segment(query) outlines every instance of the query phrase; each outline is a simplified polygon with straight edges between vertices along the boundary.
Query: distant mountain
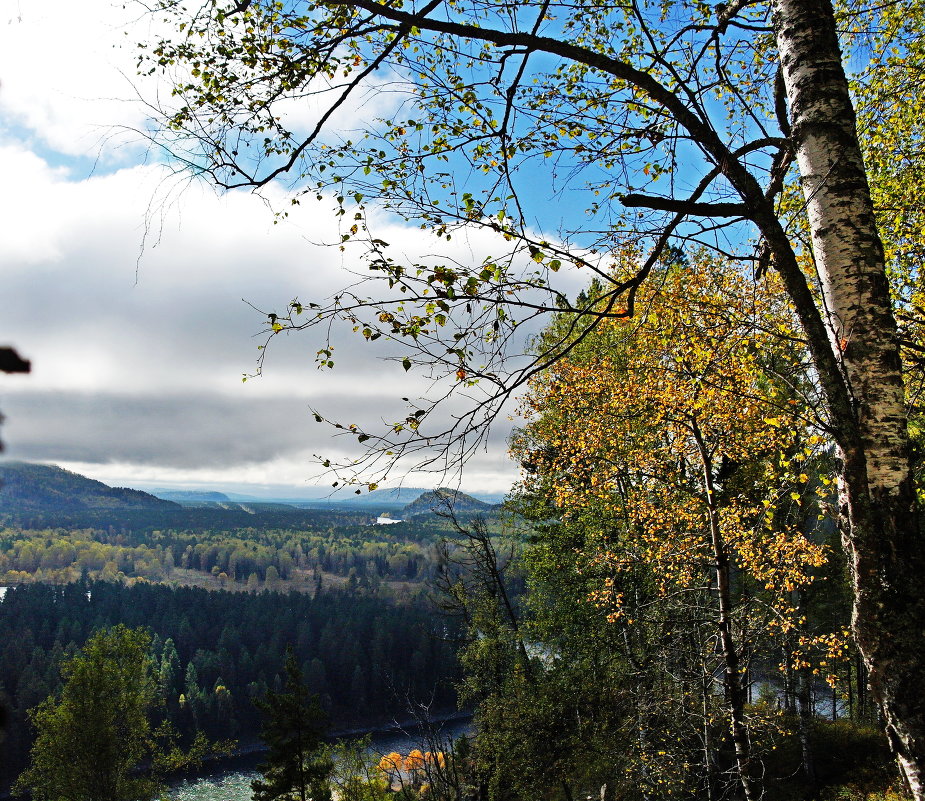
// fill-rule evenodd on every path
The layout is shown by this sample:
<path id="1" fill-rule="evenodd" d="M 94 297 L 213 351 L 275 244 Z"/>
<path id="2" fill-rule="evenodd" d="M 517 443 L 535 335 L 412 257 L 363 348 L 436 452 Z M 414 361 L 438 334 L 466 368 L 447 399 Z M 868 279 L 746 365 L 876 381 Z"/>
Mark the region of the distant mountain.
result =
<path id="1" fill-rule="evenodd" d="M 185 508 L 206 508 L 241 511 L 251 514 L 260 512 L 296 510 L 294 505 L 276 501 L 265 501 L 242 495 L 227 494 L 223 492 L 202 490 L 156 489 L 152 494 L 159 498 L 176 502 Z"/>
<path id="2" fill-rule="evenodd" d="M 47 511 L 70 511 L 86 509 L 154 509 L 163 510 L 181 508 L 177 504 L 134 489 L 110 487 L 103 483 L 52 465 L 17 462 L 0 462 L 0 512 Z"/>
<path id="3" fill-rule="evenodd" d="M 477 492 L 470 494 L 476 499 L 490 504 L 494 506 L 502 505 L 508 497 L 509 493 L 507 492 L 495 493 Z"/>
<path id="4" fill-rule="evenodd" d="M 329 487 L 308 487 L 308 491 L 316 493 L 318 497 L 302 497 L 285 494 L 286 487 L 279 486 L 276 494 L 245 494 L 224 490 L 208 490 L 144 486 L 144 490 L 158 497 L 178 502 L 187 507 L 217 506 L 224 508 L 243 507 L 266 508 L 270 505 L 281 508 L 338 510 L 377 513 L 384 511 L 397 512 L 429 489 L 414 487 L 382 488 L 369 493 L 363 489 L 357 495 L 352 487 L 344 486 L 337 490 Z M 493 504 L 499 504 L 506 498 L 506 493 L 487 493 L 477 492 L 472 494 L 473 498 Z"/>
<path id="5" fill-rule="evenodd" d="M 358 508 L 363 507 L 380 507 L 389 506 L 394 507 L 403 506 L 411 502 L 427 490 L 421 488 L 398 487 L 381 489 L 370 492 L 363 492 L 359 495 L 351 495 L 344 497 L 332 496 L 331 500 L 336 504 Z"/>
<path id="6" fill-rule="evenodd" d="M 225 493 L 214 491 L 188 490 L 175 490 L 166 489 L 162 490 L 154 490 L 152 494 L 157 497 L 163 499 L 181 503 L 188 502 L 220 502 L 228 503 L 231 499 Z"/>
<path id="7" fill-rule="evenodd" d="M 422 488 L 402 487 L 381 489 L 356 495 L 340 496 L 336 494 L 325 502 L 332 508 L 378 509 L 404 513 L 405 509 L 423 496 L 428 496 L 438 503 L 442 503 L 438 498 L 459 496 L 460 511 L 479 511 L 486 510 L 503 501 L 506 496 L 502 493 L 469 495 L 460 491 L 445 489 L 430 490 Z M 476 507 L 467 507 L 468 503 L 476 504 Z M 314 505 L 320 502 L 309 502 Z"/>
<path id="8" fill-rule="evenodd" d="M 403 519 L 451 510 L 455 514 L 469 514 L 488 511 L 492 509 L 493 505 L 479 500 L 458 490 L 443 488 L 424 492 L 414 501 L 403 508 L 399 514 Z"/>
<path id="9" fill-rule="evenodd" d="M 297 508 L 306 508 L 376 513 L 387 512 L 396 513 L 427 490 L 420 488 L 399 487 L 401 488 L 388 488 L 367 492 L 363 490 L 358 494 L 348 488 L 320 499 L 279 499 L 279 503 L 287 503 Z"/>

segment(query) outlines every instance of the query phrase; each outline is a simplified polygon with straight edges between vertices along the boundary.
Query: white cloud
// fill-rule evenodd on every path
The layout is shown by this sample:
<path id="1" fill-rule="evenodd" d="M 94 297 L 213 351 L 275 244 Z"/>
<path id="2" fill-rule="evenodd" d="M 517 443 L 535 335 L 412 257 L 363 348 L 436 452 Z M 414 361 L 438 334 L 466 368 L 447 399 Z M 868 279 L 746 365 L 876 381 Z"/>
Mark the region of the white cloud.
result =
<path id="1" fill-rule="evenodd" d="M 96 155 L 115 124 L 138 128 L 146 119 L 143 105 L 137 102 L 134 45 L 149 29 L 152 21 L 140 14 L 140 7 L 106 0 L 84 0 L 78 3 L 61 0 L 50 0 L 40 3 L 19 3 L 16 15 L 7 7 L 0 28 L 0 112 L 8 122 L 24 127 L 46 146 L 65 155 Z M 113 145 L 126 142 L 122 137 Z"/>
<path id="2" fill-rule="evenodd" d="M 20 3 L 16 13 L 0 17 L 0 117 L 5 118 L 7 141 L 13 134 L 10 125 L 23 129 L 32 141 L 59 154 L 101 159 L 107 163 L 131 163 L 144 157 L 148 143 L 145 134 L 151 107 L 171 107 L 171 86 L 161 74 L 138 75 L 138 42 L 151 42 L 173 33 L 160 16 L 147 13 L 141 3 L 126 3 L 109 0 L 45 0 L 41 3 Z M 357 129 L 374 118 L 390 114 L 407 94 L 393 79 L 370 76 L 335 113 L 326 126 L 329 131 Z M 319 93 L 325 86 L 318 81 L 300 97 L 279 102 L 275 109 L 295 132 L 311 131 L 337 90 Z"/>
<path id="3" fill-rule="evenodd" d="M 32 376 L 3 378 L 2 406 L 10 418 L 3 431 L 11 456 L 81 465 L 96 464 L 112 475 L 164 477 L 186 471 L 192 480 L 237 476 L 237 481 L 289 482 L 315 474 L 309 456 L 318 453 L 340 459 L 358 456 L 355 441 L 330 440 L 330 430 L 311 421 L 309 404 L 334 418 L 374 428 L 408 413 L 399 397 L 423 395 L 428 385 L 393 362 L 384 364 L 358 336 L 342 337 L 334 373 L 314 369 L 312 335 L 298 334 L 279 340 L 270 352 L 265 377 L 242 385 L 240 375 L 254 369 L 262 319 L 242 298 L 264 309 L 279 308 L 295 295 L 305 300 L 324 298 L 344 285 L 352 258 L 337 248 L 309 244 L 331 236 L 329 217 L 310 208 L 295 222 L 276 225 L 264 202 L 243 192 L 220 196 L 201 184 L 192 184 L 146 235 L 143 221 L 165 175 L 162 166 L 136 166 L 77 180 L 64 168 L 55 169 L 21 147 L 0 147 L 0 170 L 17 179 L 0 198 L 0 214 L 7 224 L 0 245 L 4 290 L 0 297 L 0 343 L 13 343 L 35 365 Z M 472 466 L 481 490 L 502 491 L 513 473 L 498 441 L 491 453 L 479 454 Z M 383 221 L 378 231 L 411 258 L 435 246 L 418 231 Z M 485 244 L 459 238 L 453 244 L 456 259 L 477 259 Z"/>
<path id="4" fill-rule="evenodd" d="M 35 365 L 31 376 L 0 377 L 0 407 L 11 417 L 1 430 L 11 456 L 58 461 L 114 483 L 171 481 L 299 484 L 314 473 L 311 453 L 348 457 L 359 455 L 309 419 L 309 403 L 331 417 L 372 425 L 404 416 L 403 396 L 420 396 L 428 382 L 382 360 L 356 336 L 339 337 L 334 373 L 318 373 L 312 360 L 319 345 L 310 335 L 290 336 L 273 344 L 262 380 L 241 384 L 241 374 L 254 370 L 262 318 L 243 299 L 266 311 L 278 310 L 296 295 L 303 301 L 324 299 L 351 280 L 350 271 L 369 275 L 354 253 L 311 243 L 340 240 L 328 203 L 302 205 L 290 221 L 276 226 L 264 201 L 243 192 L 220 196 L 200 183 L 185 183 L 119 136 L 101 147 L 106 169 L 92 172 L 87 167 L 115 126 L 144 127 L 145 106 L 135 101 L 135 42 L 150 37 L 152 20 L 109 0 L 21 2 L 18 17 L 0 20 L 0 172 L 5 178 L 0 198 L 0 344 L 13 344 Z M 456 236 L 450 244 L 374 214 L 374 232 L 411 260 L 439 251 L 463 263 L 479 263 L 495 244 L 486 233 Z M 506 456 L 504 423 L 469 464 L 464 487 L 502 492 L 516 472 Z M 346 129 L 392 111 L 402 97 L 374 80 L 368 89 L 338 113 L 337 124 Z M 290 123 L 305 129 L 313 123 L 321 107 L 309 101 L 289 104 Z M 282 192 L 270 187 L 268 198 L 282 204 Z M 563 275 L 571 289 L 584 281 Z"/>

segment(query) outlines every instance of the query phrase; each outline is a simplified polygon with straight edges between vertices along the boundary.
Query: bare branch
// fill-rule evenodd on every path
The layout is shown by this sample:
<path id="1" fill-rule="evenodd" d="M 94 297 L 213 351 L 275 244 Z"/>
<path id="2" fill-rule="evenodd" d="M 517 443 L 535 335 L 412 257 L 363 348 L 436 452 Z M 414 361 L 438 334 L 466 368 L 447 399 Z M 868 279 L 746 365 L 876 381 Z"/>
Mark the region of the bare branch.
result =
<path id="1" fill-rule="evenodd" d="M 741 203 L 704 203 L 691 200 L 658 197 L 635 194 L 626 194 L 619 197 L 621 203 L 628 208 L 647 208 L 660 211 L 670 211 L 680 214 L 707 217 L 734 217 L 746 219 L 750 216 L 747 204 Z"/>

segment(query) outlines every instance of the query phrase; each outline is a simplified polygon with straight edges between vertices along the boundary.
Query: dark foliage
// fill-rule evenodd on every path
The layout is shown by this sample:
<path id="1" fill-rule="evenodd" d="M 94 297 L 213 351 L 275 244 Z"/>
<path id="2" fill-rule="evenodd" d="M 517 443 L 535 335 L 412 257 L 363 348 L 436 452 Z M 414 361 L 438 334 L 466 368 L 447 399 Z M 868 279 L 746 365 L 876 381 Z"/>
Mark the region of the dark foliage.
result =
<path id="1" fill-rule="evenodd" d="M 324 751 L 325 717 L 317 698 L 305 686 L 303 674 L 291 648 L 286 653 L 285 676 L 282 689 L 278 691 L 271 690 L 255 704 L 262 714 L 261 737 L 267 747 L 266 762 L 259 767 L 263 778 L 253 781 L 254 801 L 273 801 L 296 797 L 301 801 L 330 801 L 328 778 L 334 766 Z"/>
<path id="2" fill-rule="evenodd" d="M 401 716 L 409 698 L 435 702 L 437 707 L 456 708 L 453 684 L 458 675 L 452 626 L 422 604 L 391 604 L 370 593 L 352 592 L 350 588 L 323 590 L 314 597 L 301 593 L 236 593 L 142 583 L 77 582 L 61 586 L 34 584 L 8 589 L 0 605 L 0 701 L 6 699 L 10 717 L 0 768 L 0 788 L 6 788 L 24 767 L 31 739 L 25 713 L 61 687 L 58 666 L 62 658 L 76 651 L 94 631 L 120 624 L 150 629 L 163 713 L 189 741 L 198 730 L 215 739 L 237 737 L 244 743 L 256 741 L 260 724 L 253 700 L 282 687 L 285 678 L 279 671 L 290 643 L 310 690 L 317 695 L 334 728 L 367 726 Z"/>

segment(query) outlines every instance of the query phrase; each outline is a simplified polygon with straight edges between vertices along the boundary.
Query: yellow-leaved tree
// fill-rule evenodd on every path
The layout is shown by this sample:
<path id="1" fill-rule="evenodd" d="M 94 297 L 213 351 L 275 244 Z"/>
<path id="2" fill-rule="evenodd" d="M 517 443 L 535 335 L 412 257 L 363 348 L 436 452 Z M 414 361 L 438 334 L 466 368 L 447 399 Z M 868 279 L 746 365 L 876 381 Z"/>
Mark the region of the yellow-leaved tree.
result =
<path id="1" fill-rule="evenodd" d="M 815 645 L 837 654 L 844 647 L 840 635 L 801 636 L 800 594 L 828 558 L 817 528 L 821 503 L 830 496 L 823 437 L 812 411 L 819 406 L 797 329 L 773 282 L 754 283 L 732 265 L 699 255 L 694 266 L 679 253 L 640 293 L 635 318 L 606 320 L 552 369 L 534 381 L 524 407 L 532 420 L 515 444 L 515 451 L 527 468 L 526 491 L 546 491 L 563 518 L 589 516 L 609 521 L 586 540 L 585 566 L 600 578 L 590 595 L 615 624 L 630 625 L 660 598 L 695 607 L 708 623 L 700 657 L 708 682 L 720 684 L 728 735 L 735 752 L 735 769 L 745 798 L 759 798 L 758 775 L 746 711 L 746 674 L 751 660 L 768 666 L 785 641 L 792 661 L 801 667 L 818 669 L 811 654 Z M 653 595 L 640 599 L 637 582 L 641 571 L 648 576 Z M 706 688 L 705 704 L 716 691 Z"/>

